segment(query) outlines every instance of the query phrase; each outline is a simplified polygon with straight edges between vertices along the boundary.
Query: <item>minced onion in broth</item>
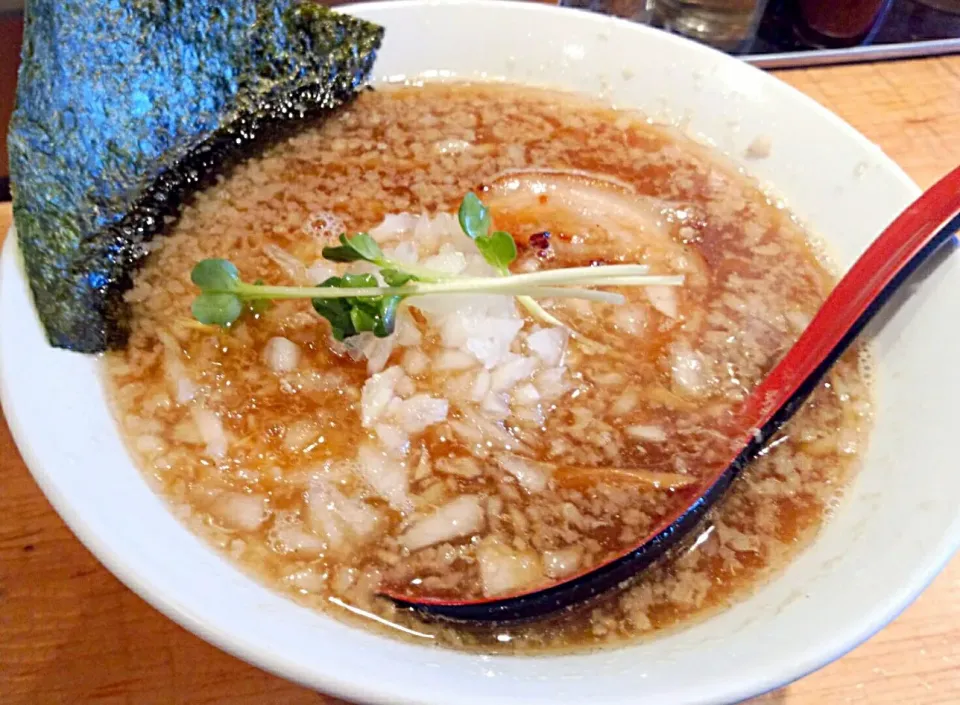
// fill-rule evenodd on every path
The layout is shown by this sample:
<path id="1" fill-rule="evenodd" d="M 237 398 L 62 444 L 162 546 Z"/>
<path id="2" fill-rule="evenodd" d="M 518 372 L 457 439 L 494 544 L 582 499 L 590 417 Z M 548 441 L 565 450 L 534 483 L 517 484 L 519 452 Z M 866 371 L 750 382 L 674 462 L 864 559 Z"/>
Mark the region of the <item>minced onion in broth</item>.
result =
<path id="1" fill-rule="evenodd" d="M 523 653 L 613 645 L 702 617 L 750 592 L 807 543 L 838 501 L 870 429 L 871 399 L 865 353 L 854 349 L 841 360 L 786 430 L 732 489 L 696 534 L 624 589 L 547 620 L 519 625 L 461 626 L 422 619 L 376 594 L 385 586 L 414 595 L 479 598 L 550 583 L 634 546 L 676 503 L 671 487 L 691 482 L 723 459 L 736 439 L 721 434 L 722 421 L 796 339 L 834 282 L 816 250 L 789 214 L 708 150 L 645 119 L 566 94 L 512 85 L 427 84 L 366 93 L 347 109 L 239 166 L 194 200 L 155 250 L 130 291 L 134 327 L 127 349 L 106 356 L 107 377 L 121 428 L 144 473 L 187 525 L 268 585 L 320 610 L 391 634 L 460 648 Z M 619 262 L 649 264 L 652 273 L 685 275 L 682 288 L 623 288 L 624 306 L 568 300 L 541 303 L 594 345 L 574 342 L 566 329 L 535 322 L 510 297 L 426 297 L 403 310 L 394 337 L 331 343 L 327 324 L 304 302 L 282 302 L 223 331 L 190 321 L 190 269 L 204 257 L 229 257 L 249 281 L 312 285 L 348 267 L 323 260 L 319 252 L 342 232 L 369 231 L 392 256 L 454 273 L 491 274 L 451 215 L 466 191 L 475 189 L 492 209 L 496 227 L 511 231 L 521 248 L 514 272 Z"/>

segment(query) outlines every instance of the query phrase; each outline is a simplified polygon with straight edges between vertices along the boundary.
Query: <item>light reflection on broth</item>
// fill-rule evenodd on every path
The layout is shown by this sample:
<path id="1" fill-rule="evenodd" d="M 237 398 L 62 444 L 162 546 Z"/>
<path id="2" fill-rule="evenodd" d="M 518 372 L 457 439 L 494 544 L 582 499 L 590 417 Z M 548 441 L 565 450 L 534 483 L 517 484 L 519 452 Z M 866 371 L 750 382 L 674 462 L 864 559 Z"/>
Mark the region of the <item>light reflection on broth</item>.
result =
<path id="1" fill-rule="evenodd" d="M 389 634 L 461 648 L 522 653 L 612 645 L 686 622 L 728 605 L 765 580 L 808 541 L 837 501 L 863 447 L 871 413 L 871 395 L 860 351 L 846 354 L 786 430 L 735 486 L 696 534 L 623 590 L 547 620 L 519 625 L 466 627 L 424 620 L 376 595 L 382 586 L 431 597 L 478 598 L 549 583 L 626 551 L 677 504 L 674 488 L 705 474 L 726 458 L 735 439 L 718 433 L 729 413 L 795 340 L 833 283 L 801 229 L 755 187 L 702 148 L 673 133 L 576 97 L 511 85 L 429 85 L 366 93 L 353 106 L 238 168 L 196 200 L 157 248 L 129 295 L 135 316 L 129 347 L 106 360 L 119 423 L 145 473 L 189 526 L 266 583 L 306 604 Z M 223 332 L 190 323 L 191 267 L 205 257 L 229 257 L 247 280 L 307 286 L 342 270 L 319 255 L 338 233 L 368 230 L 390 254 L 449 271 L 487 272 L 451 215 L 466 191 L 482 186 L 497 227 L 513 233 L 521 249 L 514 272 L 618 262 L 649 264 L 652 274 L 684 274 L 681 288 L 623 288 L 624 306 L 558 299 L 545 307 L 597 345 L 572 343 L 561 329 L 536 325 L 512 299 L 496 296 L 425 299 L 403 313 L 394 339 L 330 346 L 326 324 L 303 302 L 284 302 Z"/>

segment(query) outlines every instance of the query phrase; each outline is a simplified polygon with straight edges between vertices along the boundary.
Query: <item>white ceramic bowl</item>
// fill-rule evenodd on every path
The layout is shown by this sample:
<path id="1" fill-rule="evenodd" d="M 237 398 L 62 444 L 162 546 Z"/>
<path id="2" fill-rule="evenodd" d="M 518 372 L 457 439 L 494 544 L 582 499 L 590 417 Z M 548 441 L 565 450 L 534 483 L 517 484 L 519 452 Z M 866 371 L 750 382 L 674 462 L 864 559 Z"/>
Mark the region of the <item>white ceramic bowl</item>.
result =
<path id="1" fill-rule="evenodd" d="M 177 523 L 134 468 L 113 426 L 98 376 L 99 360 L 48 348 L 31 306 L 13 238 L 7 239 L 0 286 L 2 396 L 5 412 L 23 456 L 47 496 L 78 536 L 119 578 L 168 616 L 231 653 L 274 672 L 331 693 L 364 702 L 453 704 L 728 703 L 780 686 L 833 660 L 881 628 L 918 594 L 952 554 L 960 537 L 960 481 L 953 442 L 960 384 L 960 340 L 954 323 L 960 319 L 960 259 L 951 258 L 902 301 L 876 338 L 880 395 L 877 425 L 866 462 L 845 503 L 814 544 L 773 581 L 749 599 L 695 627 L 648 643 L 589 655 L 527 658 L 484 657 L 414 646 L 360 631 L 295 605 L 246 578 Z M 601 94 L 619 105 L 645 109 L 652 117 L 689 119 L 689 127 L 738 160 L 754 137 L 767 136 L 773 141 L 770 157 L 744 166 L 784 196 L 796 214 L 831 242 L 841 263 L 848 264 L 918 191 L 914 184 L 870 142 L 814 103 L 766 74 L 693 43 L 624 22 L 535 4 L 402 1 L 361 5 L 347 10 L 387 26 L 386 42 L 376 68 L 378 78 L 423 76 L 498 77 Z"/>

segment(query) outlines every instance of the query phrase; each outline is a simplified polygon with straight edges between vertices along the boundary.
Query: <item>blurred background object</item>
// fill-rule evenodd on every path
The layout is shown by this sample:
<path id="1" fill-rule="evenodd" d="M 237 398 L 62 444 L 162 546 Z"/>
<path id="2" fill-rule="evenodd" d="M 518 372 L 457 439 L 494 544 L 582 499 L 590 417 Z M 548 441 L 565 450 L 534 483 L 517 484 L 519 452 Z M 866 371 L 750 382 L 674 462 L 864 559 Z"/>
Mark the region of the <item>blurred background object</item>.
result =
<path id="1" fill-rule="evenodd" d="M 960 0 L 918 0 L 921 4 L 950 13 L 956 14 L 960 14 Z"/>
<path id="2" fill-rule="evenodd" d="M 937 55 L 960 52 L 960 14 L 954 14 L 932 7 L 932 2 L 960 4 L 959 0 L 771 0 L 759 28 L 757 38 L 744 59 L 761 67 L 778 68 Z"/>
<path id="3" fill-rule="evenodd" d="M 808 46 L 831 48 L 854 46 L 871 40 L 876 33 L 885 14 L 892 5 L 892 0 L 797 0 L 796 15 L 794 21 L 794 28 L 800 41 Z"/>
<path id="4" fill-rule="evenodd" d="M 578 9 L 582 9 L 644 23 L 649 21 L 649 0 L 559 0 L 559 5 Z"/>
<path id="5" fill-rule="evenodd" d="M 558 4 L 648 23 L 739 55 L 747 61 L 761 67 L 780 68 L 960 53 L 960 0 L 558 0 Z"/>
<path id="6" fill-rule="evenodd" d="M 0 201 L 10 200 L 8 170 L 8 155 L 6 147 L 6 135 L 10 117 L 12 112 L 21 47 L 21 39 L 23 30 L 22 1 L 0 0 Z"/>
<path id="7" fill-rule="evenodd" d="M 749 49 L 752 43 L 768 0 L 652 0 L 651 14 L 654 25 L 724 50 L 737 53 Z"/>

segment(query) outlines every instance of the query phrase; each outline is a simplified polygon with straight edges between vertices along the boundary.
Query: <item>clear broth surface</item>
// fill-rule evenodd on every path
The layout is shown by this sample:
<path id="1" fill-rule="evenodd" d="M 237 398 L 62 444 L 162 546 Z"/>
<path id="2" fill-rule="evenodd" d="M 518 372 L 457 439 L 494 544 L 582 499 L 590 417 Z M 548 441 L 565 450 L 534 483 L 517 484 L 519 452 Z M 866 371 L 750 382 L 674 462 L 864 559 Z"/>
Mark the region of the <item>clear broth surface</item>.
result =
<path id="1" fill-rule="evenodd" d="M 580 607 L 534 623 L 466 627 L 424 619 L 376 595 L 383 586 L 437 596 L 482 596 L 481 545 L 529 568 L 530 580 L 547 581 L 551 570 L 583 569 L 633 546 L 681 500 L 680 494 L 624 481 L 609 468 L 633 468 L 696 479 L 723 461 L 735 439 L 718 432 L 733 408 L 789 348 L 832 286 L 833 279 L 804 231 L 751 181 L 684 136 L 597 103 L 549 91 L 509 85 L 429 84 L 364 93 L 352 106 L 233 170 L 191 203 L 155 249 L 128 296 L 135 316 L 128 348 L 107 356 L 106 369 L 119 423 L 145 475 L 188 526 L 266 584 L 314 608 L 388 634 L 462 649 L 516 653 L 592 648 L 617 644 L 692 621 L 747 595 L 807 544 L 838 501 L 865 445 L 872 409 L 864 351 L 848 352 L 772 446 L 731 489 L 694 535 L 627 586 Z M 562 392 L 498 423 L 534 461 L 554 469 L 549 484 L 533 492 L 454 428 L 480 412 L 450 395 L 459 371 L 405 367 L 416 390 L 451 400 L 448 419 L 412 435 L 404 459 L 410 511 L 401 512 L 349 470 L 360 445 L 381 442 L 359 419 L 368 367 L 329 343 L 327 324 L 304 302 L 281 302 L 259 316 L 247 316 L 227 331 L 210 330 L 191 322 L 191 267 L 205 257 L 228 257 L 247 279 L 296 285 L 341 225 L 348 233 L 377 227 L 389 214 L 453 213 L 466 191 L 480 189 L 511 169 L 573 170 L 616 180 L 649 201 L 659 235 L 618 240 L 600 226 L 576 233 L 538 211 L 492 209 L 496 225 L 515 234 L 521 249 L 515 270 L 621 262 L 647 262 L 659 273 L 684 270 L 688 280 L 669 303 L 658 305 L 641 289 L 624 289 L 628 305 L 549 303 L 551 312 L 607 347 L 608 355 L 589 354 L 567 343 Z M 474 498 L 483 511 L 481 530 L 411 551 L 402 542 L 412 523 L 463 495 Z M 374 538 L 337 543 L 316 527 L 317 483 L 362 504 Z M 296 369 L 276 373 L 263 361 L 268 342 L 280 336 L 297 345 Z M 228 440 L 225 452 L 213 458 L 201 427 L 213 415 Z M 441 338 L 426 325 L 417 349 L 435 363 L 444 352 Z M 396 348 L 386 365 L 406 365 L 409 349 Z M 676 366 L 696 367 L 692 383 Z M 593 469 L 565 475 L 555 468 Z"/>

